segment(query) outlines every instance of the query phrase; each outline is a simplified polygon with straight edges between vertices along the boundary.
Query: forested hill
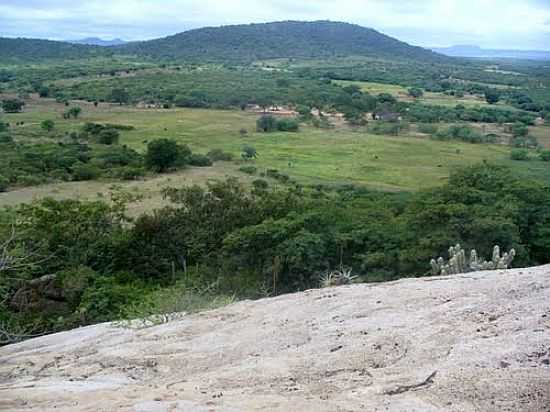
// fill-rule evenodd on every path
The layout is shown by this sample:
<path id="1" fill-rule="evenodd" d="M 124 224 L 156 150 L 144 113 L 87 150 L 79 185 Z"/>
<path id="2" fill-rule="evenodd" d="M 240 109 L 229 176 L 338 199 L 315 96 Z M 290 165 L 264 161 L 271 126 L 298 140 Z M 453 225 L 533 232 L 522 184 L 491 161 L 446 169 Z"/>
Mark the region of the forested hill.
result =
<path id="1" fill-rule="evenodd" d="M 15 38 L 0 38 L 0 59 L 9 59 L 25 61 L 31 61 L 51 59 L 72 59 L 106 55 L 112 54 L 112 51 L 98 46 L 80 45 L 63 42 L 37 39 Z"/>
<path id="2" fill-rule="evenodd" d="M 318 58 L 351 55 L 390 58 L 407 58 L 428 61 L 445 61 L 449 58 L 419 47 L 415 47 L 380 33 L 372 29 L 346 23 L 324 21 L 312 22 L 281 22 L 204 28 L 188 31 L 161 39 L 127 44 L 116 48 L 119 52 L 163 58 L 172 58 L 199 61 L 227 62 L 260 60 L 276 58 Z"/>

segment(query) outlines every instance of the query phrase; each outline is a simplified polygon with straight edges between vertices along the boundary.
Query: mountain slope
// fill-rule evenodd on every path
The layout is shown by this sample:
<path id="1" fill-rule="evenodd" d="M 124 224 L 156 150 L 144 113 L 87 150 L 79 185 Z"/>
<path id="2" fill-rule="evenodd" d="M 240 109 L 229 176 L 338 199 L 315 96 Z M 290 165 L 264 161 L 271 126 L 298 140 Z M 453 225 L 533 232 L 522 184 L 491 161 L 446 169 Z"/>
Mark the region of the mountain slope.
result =
<path id="1" fill-rule="evenodd" d="M 407 279 L 391 283 L 350 286 L 310 291 L 252 302 L 246 301 L 213 311 L 194 315 L 172 315 L 172 321 L 154 326 L 103 324 L 47 336 L 0 348 L 0 409 L 14 411 L 40 410 L 45 411 L 208 411 L 225 412 L 248 411 L 399 411 L 420 412 L 453 411 L 459 412 L 547 411 L 550 404 L 550 266 L 535 268 L 473 273 L 449 277 Z"/>
<path id="2" fill-rule="evenodd" d="M 419 47 L 415 47 L 380 33 L 372 29 L 350 24 L 326 21 L 308 22 L 287 21 L 283 22 L 205 28 L 192 30 L 161 39 L 132 43 L 117 48 L 119 52 L 150 56 L 157 58 L 172 58 L 205 61 L 251 61 L 276 58 L 316 58 L 352 55 L 391 58 L 407 58 L 428 61 L 436 61 L 449 60 L 449 58 Z"/>
<path id="3" fill-rule="evenodd" d="M 0 38 L 0 59 L 10 59 L 28 61 L 33 61 L 49 59 L 72 59 L 108 55 L 109 53 L 107 49 L 96 46 L 73 44 L 66 42 L 54 41 L 38 39 L 16 38 Z"/>

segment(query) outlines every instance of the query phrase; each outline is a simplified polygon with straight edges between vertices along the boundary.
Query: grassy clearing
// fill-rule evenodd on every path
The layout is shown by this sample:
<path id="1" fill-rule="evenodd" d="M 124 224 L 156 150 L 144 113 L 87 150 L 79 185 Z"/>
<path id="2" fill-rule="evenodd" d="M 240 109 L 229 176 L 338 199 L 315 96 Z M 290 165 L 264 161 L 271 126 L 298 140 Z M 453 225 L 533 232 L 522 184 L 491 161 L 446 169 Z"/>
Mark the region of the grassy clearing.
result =
<path id="1" fill-rule="evenodd" d="M 424 96 L 417 100 L 425 104 L 452 107 L 461 104 L 467 107 L 485 107 L 490 106 L 484 99 L 478 96 L 471 95 L 467 95 L 462 98 L 447 95 L 443 93 L 425 92 Z M 392 95 L 400 100 L 411 102 L 415 100 L 409 96 L 406 88 L 398 85 L 387 84 L 371 82 L 345 81 L 335 81 L 335 83 L 345 86 L 354 84 L 360 87 L 362 91 L 367 92 L 373 95 L 377 95 L 383 93 L 387 93 Z M 517 110 L 511 106 L 501 102 L 491 106 L 503 109 Z"/>
<path id="2" fill-rule="evenodd" d="M 79 129 L 85 122 L 114 123 L 134 126 L 135 130 L 121 132 L 121 143 L 143 152 L 149 140 L 162 137 L 173 138 L 190 146 L 194 152 L 203 153 L 216 148 L 233 153 L 237 161 L 217 163 L 213 168 L 192 169 L 143 181 L 120 184 L 124 189 L 144 196 L 144 200 L 134 206 L 135 212 L 152 209 L 164 203 L 160 194 L 161 187 L 205 182 L 209 179 L 223 178 L 227 175 L 251 180 L 258 177 L 245 175 L 238 170 L 241 165 L 240 154 L 244 145 L 252 145 L 259 151 L 259 158 L 253 162 L 260 172 L 270 169 L 277 169 L 304 184 L 341 184 L 352 183 L 378 189 L 397 191 L 404 190 L 412 191 L 437 186 L 444 182 L 453 168 L 480 162 L 485 160 L 509 165 L 529 177 L 550 180 L 550 171 L 545 163 L 536 161 L 528 162 L 509 161 L 510 148 L 503 145 L 474 145 L 456 141 L 440 142 L 413 135 L 395 137 L 370 135 L 366 130 L 354 130 L 347 128 L 324 130 L 305 126 L 299 133 L 281 133 L 263 134 L 254 132 L 257 115 L 249 112 L 195 109 L 174 109 L 166 110 L 140 109 L 101 104 L 97 107 L 82 102 L 83 114 L 79 120 L 61 120 L 61 114 L 67 107 L 49 100 L 40 99 L 28 104 L 24 113 L 5 116 L 10 123 L 25 122 L 23 126 L 13 126 L 14 134 L 18 139 L 32 140 L 37 139 L 45 140 L 62 136 L 66 132 Z M 74 197 L 95 198 L 101 193 L 105 196 L 114 182 L 92 182 L 62 183 L 33 188 L 27 188 L 0 195 L 0 205 L 11 205 L 49 195 L 60 198 Z M 56 131 L 48 138 L 40 128 L 40 122 L 48 117 L 56 121 Z M 541 127 L 534 129 L 539 133 L 546 133 L 550 128 Z M 243 127 L 249 131 L 243 138 L 238 131 Z"/>

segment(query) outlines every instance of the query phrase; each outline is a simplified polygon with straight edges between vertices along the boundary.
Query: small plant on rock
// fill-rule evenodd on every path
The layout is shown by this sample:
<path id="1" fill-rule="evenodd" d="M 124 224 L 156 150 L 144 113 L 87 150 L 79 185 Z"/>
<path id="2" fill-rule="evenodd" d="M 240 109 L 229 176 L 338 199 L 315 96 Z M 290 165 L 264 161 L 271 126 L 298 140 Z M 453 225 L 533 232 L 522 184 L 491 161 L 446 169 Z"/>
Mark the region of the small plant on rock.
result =
<path id="1" fill-rule="evenodd" d="M 491 261 L 486 261 L 479 258 L 475 248 L 471 251 L 469 260 L 466 258 L 466 254 L 459 244 L 449 248 L 449 261 L 446 262 L 442 257 L 430 261 L 432 275 L 451 275 L 485 270 L 504 269 L 508 269 L 516 255 L 515 249 L 511 249 L 508 253 L 501 254 L 499 245 L 494 247 Z"/>

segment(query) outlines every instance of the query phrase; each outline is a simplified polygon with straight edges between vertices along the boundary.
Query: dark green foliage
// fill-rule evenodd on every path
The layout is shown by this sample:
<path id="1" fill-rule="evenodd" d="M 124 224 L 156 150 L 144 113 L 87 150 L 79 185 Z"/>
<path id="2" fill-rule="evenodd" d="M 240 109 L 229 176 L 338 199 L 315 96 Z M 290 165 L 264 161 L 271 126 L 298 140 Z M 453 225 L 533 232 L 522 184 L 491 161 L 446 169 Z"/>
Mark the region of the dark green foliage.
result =
<path id="1" fill-rule="evenodd" d="M 201 167 L 207 167 L 212 166 L 213 162 L 212 161 L 208 156 L 201 154 L 191 154 L 188 160 L 188 162 L 190 166 Z"/>
<path id="2" fill-rule="evenodd" d="M 510 141 L 510 145 L 513 147 L 518 148 L 538 148 L 539 146 L 538 140 L 533 136 L 527 135 L 529 136 L 523 137 L 517 136 L 512 138 Z"/>
<path id="3" fill-rule="evenodd" d="M 61 289 L 62 306 L 54 311 L 38 311 L 30 307 L 22 307 L 17 313 L 4 304 L 0 303 L 0 315 L 23 326 L 38 325 L 39 331 L 50 331 L 119 318 L 127 308 L 145 299 L 151 289 L 171 284 L 174 275 L 196 285 L 216 285 L 220 292 L 245 297 L 257 297 L 260 286 L 268 287 L 272 295 L 318 286 L 320 275 L 343 264 L 365 280 L 377 281 L 429 274 L 428 262 L 431 257 L 444 254 L 451 242 L 460 243 L 467 250 L 475 246 L 482 257 L 489 258 L 494 243 L 517 250 L 516 264 L 523 266 L 547 263 L 550 244 L 550 192 L 547 187 L 515 177 L 510 170 L 486 163 L 455 172 L 445 186 L 414 194 L 379 193 L 352 186 L 344 186 L 334 190 L 323 188 L 312 193 L 294 188 L 271 190 L 264 180 L 256 180 L 251 193 L 234 180 L 212 183 L 205 188 L 197 186 L 166 190 L 164 194 L 171 200 L 171 206 L 140 217 L 131 225 L 125 224 L 122 205 L 109 206 L 105 203 L 47 200 L 0 213 L 0 239 L 4 239 L 15 221 L 18 238 L 17 253 L 33 252 L 33 256 L 49 258 L 12 274 L 14 278 L 31 279 L 54 274 Z M 19 287 L 8 277 L 0 277 L 1 286 L 12 296 Z M 279 172 L 269 171 L 271 177 Z M 62 317 L 60 323 L 51 322 Z"/>
<path id="4" fill-rule="evenodd" d="M 499 102 L 500 100 L 500 94 L 498 90 L 496 89 L 489 89 L 485 91 L 485 97 L 486 101 L 490 104 L 495 104 Z"/>
<path id="5" fill-rule="evenodd" d="M 263 115 L 257 120 L 256 125 L 258 131 L 267 133 L 270 132 L 277 130 L 277 125 L 278 121 L 277 120 L 274 116 L 270 115 Z"/>
<path id="6" fill-rule="evenodd" d="M 242 151 L 241 156 L 245 161 L 256 159 L 258 157 L 258 153 L 256 149 L 251 146 L 248 145 L 244 146 Z"/>
<path id="7" fill-rule="evenodd" d="M 186 146 L 179 145 L 176 141 L 169 139 L 157 139 L 148 143 L 147 150 L 145 157 L 145 163 L 148 168 L 161 173 L 179 167 L 183 166 L 188 163 L 188 160 L 191 155 L 190 149 Z"/>
<path id="8" fill-rule="evenodd" d="M 510 157 L 512 160 L 523 161 L 529 160 L 529 154 L 528 150 L 522 149 L 515 149 L 511 151 Z"/>
<path id="9" fill-rule="evenodd" d="M 48 119 L 41 122 L 41 128 L 47 132 L 51 132 L 55 127 L 55 122 L 52 120 Z"/>
<path id="10" fill-rule="evenodd" d="M 381 135 L 399 135 L 403 131 L 407 131 L 409 128 L 409 124 L 403 121 L 391 122 L 378 121 L 369 126 L 369 132 L 374 134 Z"/>
<path id="11" fill-rule="evenodd" d="M 422 123 L 417 126 L 419 132 L 422 133 L 426 134 L 433 135 L 437 133 L 439 129 L 437 125 L 428 123 Z"/>
<path id="12" fill-rule="evenodd" d="M 247 174 L 254 175 L 257 173 L 257 169 L 255 166 L 247 165 L 239 168 L 239 172 L 240 171 Z"/>
<path id="13" fill-rule="evenodd" d="M 66 119 L 70 119 L 72 118 L 77 119 L 80 115 L 82 111 L 83 110 L 79 107 L 73 107 L 71 108 L 63 114 L 63 118 Z"/>
<path id="14" fill-rule="evenodd" d="M 414 98 L 419 98 L 423 96 L 424 94 L 423 90 L 419 88 L 410 88 L 408 91 L 409 96 L 413 97 Z"/>
<path id="15" fill-rule="evenodd" d="M 108 128 L 104 128 L 104 129 L 100 131 L 97 135 L 97 142 L 101 144 L 108 145 L 113 145 L 118 143 L 120 135 L 118 131 L 114 129 Z"/>
<path id="16" fill-rule="evenodd" d="M 233 155 L 220 149 L 213 149 L 207 153 L 208 158 L 209 158 L 213 161 L 229 161 L 233 160 Z"/>
<path id="17" fill-rule="evenodd" d="M 8 179 L 5 177 L 1 175 L 0 176 L 0 193 L 3 192 L 5 192 L 8 188 L 10 183 Z"/>
<path id="18" fill-rule="evenodd" d="M 229 26 L 217 28 L 206 28 L 189 31 L 161 39 L 145 42 L 132 43 L 115 49 L 126 54 L 135 54 L 163 58 L 183 59 L 187 61 L 234 62 L 249 62 L 277 58 L 313 58 L 339 56 L 369 56 L 399 58 L 407 58 L 433 62 L 451 60 L 443 56 L 418 47 L 414 47 L 370 29 L 345 23 L 320 21 L 316 22 L 285 22 Z M 278 87 L 286 87 L 285 83 Z"/>
<path id="19" fill-rule="evenodd" d="M 511 126 L 511 131 L 514 137 L 525 137 L 529 134 L 529 130 L 527 126 L 523 123 L 517 122 Z"/>
<path id="20" fill-rule="evenodd" d="M 278 131 L 285 132 L 298 132 L 299 128 L 299 124 L 297 120 L 296 119 L 286 118 L 281 118 L 283 119 L 278 119 L 276 125 Z"/>
<path id="21" fill-rule="evenodd" d="M 550 162 L 550 150 L 542 150 L 539 155 L 541 160 L 543 161 Z"/>
<path id="22" fill-rule="evenodd" d="M 101 174 L 101 170 L 96 166 L 92 164 L 82 163 L 77 163 L 72 169 L 72 173 L 74 181 L 85 181 L 97 179 Z"/>
<path id="23" fill-rule="evenodd" d="M 39 97 L 44 98 L 49 97 L 50 91 L 50 89 L 46 86 L 41 86 L 38 90 Z"/>
<path id="24" fill-rule="evenodd" d="M 454 139 L 459 140 L 470 143 L 489 143 L 491 139 L 488 140 L 488 138 L 478 131 L 468 126 L 464 125 L 453 125 L 445 129 L 439 130 L 433 137 L 439 140 L 450 140 Z"/>
<path id="25" fill-rule="evenodd" d="M 128 103 L 130 99 L 128 92 L 124 89 L 117 88 L 112 90 L 110 96 L 109 100 L 120 104 L 121 105 L 125 103 Z"/>
<path id="26" fill-rule="evenodd" d="M 26 104 L 22 101 L 17 99 L 7 99 L 2 101 L 2 108 L 5 113 L 17 113 L 21 112 L 23 107 Z"/>

